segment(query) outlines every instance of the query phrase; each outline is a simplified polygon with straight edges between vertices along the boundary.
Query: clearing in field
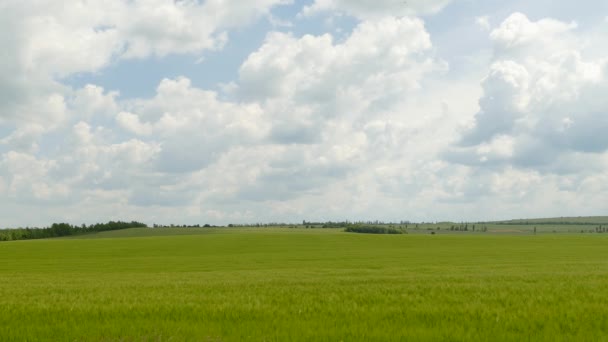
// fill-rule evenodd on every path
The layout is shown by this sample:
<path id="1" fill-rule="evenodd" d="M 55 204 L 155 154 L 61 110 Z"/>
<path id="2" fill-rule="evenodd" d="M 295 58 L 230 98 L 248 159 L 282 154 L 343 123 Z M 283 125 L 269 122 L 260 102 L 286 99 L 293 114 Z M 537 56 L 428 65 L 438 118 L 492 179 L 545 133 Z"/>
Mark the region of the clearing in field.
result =
<path id="1" fill-rule="evenodd" d="M 192 341 L 367 341 L 422 340 L 545 341 L 602 340 L 608 337 L 608 295 L 605 288 L 608 283 L 608 238 L 601 234 L 488 235 L 428 234 L 374 235 L 348 233 L 335 229 L 222 229 L 129 229 L 73 238 L 6 242 L 0 244 L 0 334 L 3 340 L 94 341 L 146 341 L 151 340 Z"/>

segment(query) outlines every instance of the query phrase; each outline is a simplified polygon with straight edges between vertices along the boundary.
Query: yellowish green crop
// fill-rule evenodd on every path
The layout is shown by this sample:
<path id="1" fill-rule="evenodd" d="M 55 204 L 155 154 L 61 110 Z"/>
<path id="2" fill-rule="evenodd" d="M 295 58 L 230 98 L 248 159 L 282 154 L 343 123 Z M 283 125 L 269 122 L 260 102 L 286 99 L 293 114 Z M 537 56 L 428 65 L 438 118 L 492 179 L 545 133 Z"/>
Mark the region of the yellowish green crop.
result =
<path id="1" fill-rule="evenodd" d="M 326 229 L 132 229 L 79 238 L 0 242 L 0 339 L 4 341 L 405 341 L 595 341 L 608 340 L 608 236 L 601 234 L 487 235 L 429 234 L 380 235 L 355 234 Z"/>

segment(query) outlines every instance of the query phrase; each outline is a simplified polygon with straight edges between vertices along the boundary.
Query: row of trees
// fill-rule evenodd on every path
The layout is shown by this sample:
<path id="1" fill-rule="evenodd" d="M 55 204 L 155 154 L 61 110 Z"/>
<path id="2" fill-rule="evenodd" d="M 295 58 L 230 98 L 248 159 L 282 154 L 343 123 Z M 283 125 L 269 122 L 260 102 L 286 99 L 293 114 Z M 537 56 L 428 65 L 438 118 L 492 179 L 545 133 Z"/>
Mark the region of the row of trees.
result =
<path id="1" fill-rule="evenodd" d="M 318 222 L 314 222 L 303 220 L 302 225 L 305 226 L 313 226 L 334 227 L 346 227 L 356 225 L 356 226 L 367 225 L 379 225 L 383 226 L 388 225 L 406 225 L 411 223 L 410 221 L 390 222 L 386 222 L 378 220 L 358 221 L 351 221 L 347 220 L 343 221 L 332 221 Z"/>
<path id="2" fill-rule="evenodd" d="M 107 223 L 100 223 L 92 224 L 88 226 L 84 224 L 80 226 L 71 225 L 67 223 L 53 223 L 50 227 L 44 228 L 28 228 L 6 229 L 0 230 L 0 241 L 5 241 L 50 238 L 75 235 L 94 232 L 98 232 L 116 230 L 131 228 L 147 227 L 147 225 L 143 223 L 135 221 L 128 222 L 118 221 L 111 221 Z"/>
<path id="3" fill-rule="evenodd" d="M 208 224 L 200 225 L 201 224 L 188 225 L 182 224 L 184 225 L 174 224 L 170 224 L 166 225 L 160 224 L 153 224 L 152 228 L 203 228 L 216 227 L 218 226 Z"/>
<path id="4" fill-rule="evenodd" d="M 345 228 L 345 232 L 361 233 L 370 234 L 403 234 L 404 232 L 400 230 L 393 228 L 386 227 L 380 226 L 357 226 L 353 225 Z"/>
<path id="5" fill-rule="evenodd" d="M 548 221 L 536 220 L 529 221 L 521 220 L 515 220 L 511 221 L 507 221 L 487 222 L 477 222 L 480 223 L 486 223 L 498 225 L 540 225 L 554 225 L 552 226 L 561 225 L 575 225 L 579 226 L 586 225 L 596 225 L 600 222 L 578 221 L 570 221 L 566 220 L 562 221 L 558 220 L 546 220 Z"/>
<path id="6" fill-rule="evenodd" d="M 456 226 L 452 225 L 449 229 L 451 230 L 449 231 L 471 231 L 475 232 L 476 230 L 482 232 L 487 232 L 487 226 L 476 227 L 476 225 L 472 225 L 470 226 L 467 224 L 463 225 Z"/>

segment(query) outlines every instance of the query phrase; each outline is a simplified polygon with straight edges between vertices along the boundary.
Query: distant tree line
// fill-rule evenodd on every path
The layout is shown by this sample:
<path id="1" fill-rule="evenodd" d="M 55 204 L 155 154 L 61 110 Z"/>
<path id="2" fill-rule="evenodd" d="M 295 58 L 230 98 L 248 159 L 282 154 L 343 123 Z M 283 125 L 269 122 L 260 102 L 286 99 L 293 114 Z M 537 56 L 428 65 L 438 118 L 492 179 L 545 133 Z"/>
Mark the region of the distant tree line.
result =
<path id="1" fill-rule="evenodd" d="M 395 228 L 386 227 L 378 226 L 357 226 L 353 225 L 346 228 L 345 229 L 346 232 L 360 233 L 371 234 L 403 234 L 403 231 Z"/>
<path id="2" fill-rule="evenodd" d="M 218 226 L 207 224 L 202 225 L 198 224 L 190 225 L 182 224 L 184 225 L 174 224 L 163 225 L 161 224 L 153 224 L 152 228 L 203 228 L 216 227 Z"/>
<path id="3" fill-rule="evenodd" d="M 257 227 L 261 228 L 268 227 L 280 227 L 293 226 L 293 223 L 292 223 L 291 223 L 269 222 L 271 223 L 237 223 L 239 224 L 231 223 L 226 226 L 228 227 Z"/>
<path id="4" fill-rule="evenodd" d="M 594 225 L 598 225 L 598 222 L 571 221 L 559 221 L 511 221 L 489 222 L 477 222 L 481 224 L 488 223 L 496 225 L 554 225 L 552 226 L 561 225 L 590 225 L 590 226 Z"/>
<path id="5" fill-rule="evenodd" d="M 50 227 L 44 228 L 28 228 L 0 229 L 0 241 L 26 240 L 31 239 L 38 239 L 59 237 L 82 234 L 86 233 L 97 232 L 134 228 L 147 227 L 146 224 L 134 221 L 129 222 L 117 221 L 111 221 L 107 223 L 99 223 L 88 225 L 82 224 L 81 226 L 71 225 L 67 223 L 53 223 Z"/>
<path id="6" fill-rule="evenodd" d="M 351 221 L 347 220 L 343 221 L 332 221 L 318 222 L 314 222 L 303 220 L 302 225 L 307 226 L 315 226 L 327 228 L 335 228 L 351 226 L 372 225 L 406 225 L 412 223 L 409 221 L 403 220 L 399 222 L 386 222 L 378 220 L 358 221 Z"/>

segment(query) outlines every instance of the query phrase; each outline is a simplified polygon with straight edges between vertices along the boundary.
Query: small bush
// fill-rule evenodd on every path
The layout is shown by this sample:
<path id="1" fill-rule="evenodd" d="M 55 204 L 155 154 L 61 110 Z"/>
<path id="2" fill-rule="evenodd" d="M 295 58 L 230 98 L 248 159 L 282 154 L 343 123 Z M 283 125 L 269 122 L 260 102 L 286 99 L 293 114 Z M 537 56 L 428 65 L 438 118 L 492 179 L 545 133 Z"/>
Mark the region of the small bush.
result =
<path id="1" fill-rule="evenodd" d="M 403 231 L 399 230 L 395 228 L 380 227 L 360 226 L 352 226 L 346 228 L 344 232 L 362 233 L 369 234 L 403 234 Z"/>

